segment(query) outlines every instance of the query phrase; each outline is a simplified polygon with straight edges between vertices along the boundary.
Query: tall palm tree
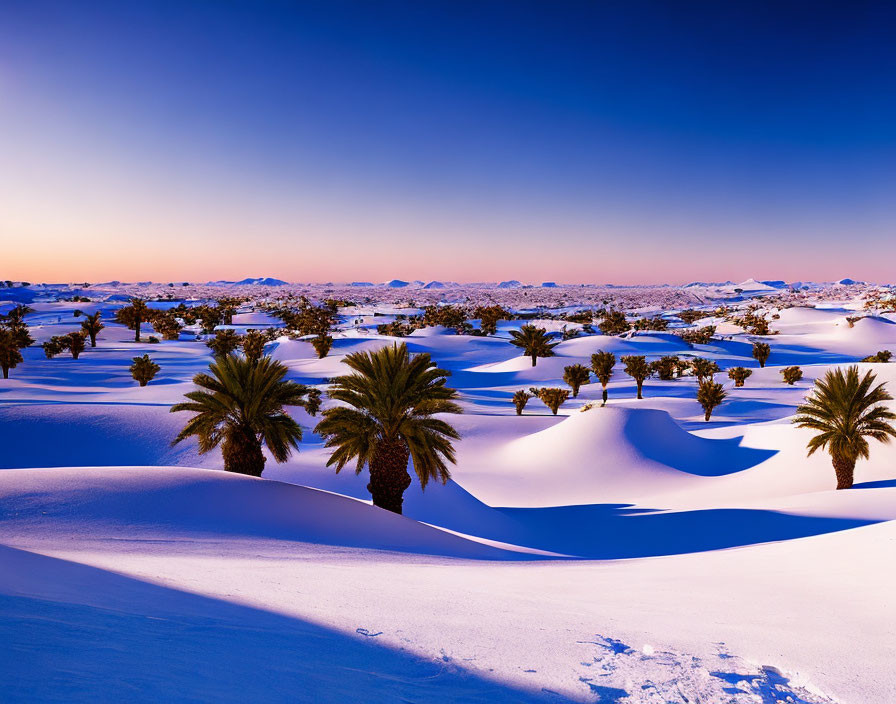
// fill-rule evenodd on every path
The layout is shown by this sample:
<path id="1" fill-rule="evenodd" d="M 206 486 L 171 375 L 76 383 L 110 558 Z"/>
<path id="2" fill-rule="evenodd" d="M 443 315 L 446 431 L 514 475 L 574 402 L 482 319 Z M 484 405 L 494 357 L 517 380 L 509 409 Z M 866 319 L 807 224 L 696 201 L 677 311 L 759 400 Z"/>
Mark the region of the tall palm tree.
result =
<path id="1" fill-rule="evenodd" d="M 839 368 L 829 370 L 823 378 L 816 380 L 814 391 L 798 409 L 792 423 L 818 432 L 808 443 L 808 456 L 820 449 L 825 449 L 830 453 L 837 480 L 837 489 L 847 489 L 853 486 L 855 465 L 858 458 L 869 459 L 869 445 L 866 438 L 871 438 L 887 444 L 896 434 L 893 423 L 896 415 L 882 404 L 893 399 L 881 383 L 875 386 L 876 375 L 869 371 L 860 379 L 858 366 L 852 365 L 844 372 Z"/>
<path id="2" fill-rule="evenodd" d="M 95 349 L 96 345 L 96 339 L 98 334 L 105 326 L 100 320 L 101 314 L 99 310 L 93 314 L 85 316 L 85 320 L 81 322 L 82 331 L 89 336 L 90 342 L 90 346 Z"/>
<path id="3" fill-rule="evenodd" d="M 260 477 L 266 460 L 261 448 L 263 443 L 277 462 L 284 462 L 302 439 L 301 427 L 284 411 L 284 406 L 302 406 L 307 392 L 306 386 L 284 379 L 288 368 L 266 356 L 257 361 L 234 355 L 216 357 L 209 367 L 211 374 L 197 374 L 192 381 L 201 389 L 184 394 L 189 401 L 173 405 L 171 412 L 189 411 L 195 414 L 175 439 L 175 444 L 191 436 L 197 437 L 200 453 L 206 453 L 223 443 L 222 451 L 225 470 Z"/>
<path id="4" fill-rule="evenodd" d="M 591 356 L 591 364 L 592 370 L 602 386 L 602 395 L 603 405 L 606 405 L 608 395 L 607 386 L 609 381 L 612 376 L 614 367 L 616 362 L 615 354 L 601 350 Z"/>
<path id="5" fill-rule="evenodd" d="M 586 385 L 590 383 L 590 372 L 588 368 L 581 364 L 574 364 L 564 368 L 563 380 L 571 387 L 573 398 L 577 398 L 581 385 Z"/>
<path id="6" fill-rule="evenodd" d="M 510 331 L 511 338 L 510 343 L 515 346 L 522 348 L 525 356 L 530 356 L 532 361 L 532 367 L 536 366 L 537 358 L 542 357 L 542 358 L 555 356 L 553 350 L 559 343 L 551 343 L 550 338 L 544 328 L 539 328 L 533 325 L 522 325 L 520 331 Z"/>
<path id="7" fill-rule="evenodd" d="M 328 393 L 331 399 L 348 404 L 327 409 L 315 431 L 324 437 L 326 447 L 334 448 L 327 466 L 335 465 L 337 472 L 354 459 L 356 474 L 368 465 L 371 479 L 368 485 L 374 505 L 398 513 L 402 512 L 403 494 L 412 481 L 407 471 L 409 458 L 423 488 L 432 479 L 446 481 L 451 477 L 445 461 L 455 463 L 455 453 L 451 441 L 459 438 L 457 431 L 445 421 L 434 416 L 441 413 L 461 413 L 462 409 L 453 401 L 458 397 L 457 391 L 446 386 L 448 372 L 438 368 L 426 352 L 411 357 L 406 344 L 402 343 L 371 352 L 355 352 L 342 359 L 354 373 L 334 378 Z"/>
<path id="8" fill-rule="evenodd" d="M 115 315 L 116 321 L 135 331 L 135 342 L 140 342 L 140 328 L 142 323 L 148 320 L 150 316 L 150 312 L 144 300 L 139 298 L 132 298 L 130 304 L 118 310 Z"/>

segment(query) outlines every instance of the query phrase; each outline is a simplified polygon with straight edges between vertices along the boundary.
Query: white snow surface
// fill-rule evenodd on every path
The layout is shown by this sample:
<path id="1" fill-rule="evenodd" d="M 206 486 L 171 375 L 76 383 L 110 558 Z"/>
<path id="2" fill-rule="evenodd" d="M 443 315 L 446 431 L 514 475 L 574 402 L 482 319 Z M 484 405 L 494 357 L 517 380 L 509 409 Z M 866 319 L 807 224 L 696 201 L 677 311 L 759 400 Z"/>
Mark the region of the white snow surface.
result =
<path id="1" fill-rule="evenodd" d="M 3 702 L 72 701 L 532 702 L 890 704 L 896 700 L 896 567 L 896 445 L 873 444 L 871 460 L 858 463 L 856 489 L 837 492 L 828 457 L 804 453 L 808 433 L 789 423 L 795 408 L 826 369 L 896 346 L 896 324 L 884 317 L 867 317 L 849 327 L 850 300 L 829 308 L 788 308 L 774 321 L 769 364 L 760 370 L 749 352 L 755 337 L 733 329 L 709 345 L 688 346 L 669 333 L 623 337 L 587 336 L 563 342 L 535 367 L 502 337 L 472 337 L 428 329 L 405 339 L 412 352 L 429 352 L 459 390 L 465 414 L 451 419 L 462 435 L 452 482 L 408 489 L 403 517 L 370 506 L 366 475 L 326 468 L 327 453 L 304 410 L 293 414 L 306 430 L 301 451 L 281 466 L 269 458 L 263 480 L 222 473 L 220 454 L 199 455 L 194 444 L 171 445 L 184 416 L 167 412 L 211 359 L 201 341 L 140 343 L 108 317 L 97 348 L 49 360 L 34 346 L 0 386 L 0 676 Z M 619 366 L 609 386 L 610 405 L 580 410 L 601 398 L 600 384 L 588 384 L 554 416 L 535 398 L 518 417 L 509 398 L 519 388 L 562 385 L 563 366 L 588 362 L 599 348 L 621 354 L 694 354 L 754 370 L 744 388 L 733 389 L 724 371 L 716 377 L 730 394 L 707 424 L 695 399 L 693 378 L 646 382 L 642 401 Z M 308 342 L 281 338 L 267 348 L 297 380 L 325 390 L 328 378 L 345 372 L 344 355 L 393 343 L 391 337 L 336 333 L 331 354 L 319 360 Z M 28 320 L 38 341 L 78 328 L 71 309 L 89 304 L 40 303 Z M 145 389 L 133 383 L 127 371 L 131 356 L 149 353 L 163 369 Z M 861 364 L 895 389 L 896 364 Z M 805 377 L 793 387 L 781 382 L 780 368 L 800 364 Z M 262 322 L 251 312 L 240 323 Z"/>

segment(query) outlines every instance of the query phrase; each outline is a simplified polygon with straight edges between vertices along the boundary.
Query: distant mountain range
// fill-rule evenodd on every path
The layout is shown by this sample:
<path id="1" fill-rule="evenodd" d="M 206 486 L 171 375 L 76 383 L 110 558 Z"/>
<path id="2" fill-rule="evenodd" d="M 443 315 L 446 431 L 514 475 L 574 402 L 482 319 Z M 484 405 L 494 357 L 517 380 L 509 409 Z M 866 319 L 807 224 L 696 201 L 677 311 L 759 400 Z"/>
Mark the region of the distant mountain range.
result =
<path id="1" fill-rule="evenodd" d="M 258 277 L 256 278 L 248 278 L 238 281 L 232 281 L 220 280 L 208 283 L 207 285 L 250 285 L 277 286 L 288 285 L 288 282 L 279 279 L 268 277 Z"/>

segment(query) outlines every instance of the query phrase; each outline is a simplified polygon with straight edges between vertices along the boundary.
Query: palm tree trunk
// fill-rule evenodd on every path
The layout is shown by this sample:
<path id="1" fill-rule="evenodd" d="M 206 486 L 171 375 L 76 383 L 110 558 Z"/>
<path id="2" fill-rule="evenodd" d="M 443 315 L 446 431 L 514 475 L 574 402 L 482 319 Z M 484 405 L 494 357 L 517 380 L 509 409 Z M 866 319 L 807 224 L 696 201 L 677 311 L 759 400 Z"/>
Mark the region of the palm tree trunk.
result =
<path id="1" fill-rule="evenodd" d="M 9 367 L 6 365 L 2 365 L 2 369 L 3 377 L 4 379 L 8 379 Z"/>
<path id="2" fill-rule="evenodd" d="M 637 388 L 637 399 L 642 399 L 642 388 L 643 382 L 639 381 L 636 382 Z"/>
<path id="3" fill-rule="evenodd" d="M 834 467 L 837 479 L 837 489 L 848 489 L 852 487 L 854 482 L 854 475 L 855 461 L 835 454 L 832 458 L 832 463 Z"/>
<path id="4" fill-rule="evenodd" d="M 260 442 L 254 433 L 244 429 L 236 428 L 228 432 L 223 444 L 222 453 L 226 471 L 234 472 L 256 477 L 260 477 L 263 471 L 266 460 L 262 451 Z"/>
<path id="5" fill-rule="evenodd" d="M 606 387 L 607 386 L 603 386 L 602 393 L 602 405 L 605 406 L 607 402 L 608 398 L 608 391 Z"/>
<path id="6" fill-rule="evenodd" d="M 533 355 L 535 354 L 531 355 L 532 363 L 532 367 L 535 367 L 536 365 L 537 359 L 537 355 Z"/>
<path id="7" fill-rule="evenodd" d="M 135 342 L 139 343 L 140 341 L 140 330 L 142 322 L 139 318 L 138 318 L 136 322 L 135 329 Z"/>
<path id="8" fill-rule="evenodd" d="M 370 481 L 367 487 L 371 494 L 375 506 L 400 514 L 402 513 L 403 493 L 411 485 L 411 478 L 407 470 L 409 455 L 409 450 L 404 440 L 381 440 L 375 450 L 369 464 L 370 476 Z"/>
<path id="9" fill-rule="evenodd" d="M 709 421 L 711 416 L 712 410 L 713 409 L 710 409 L 705 411 L 705 421 Z"/>

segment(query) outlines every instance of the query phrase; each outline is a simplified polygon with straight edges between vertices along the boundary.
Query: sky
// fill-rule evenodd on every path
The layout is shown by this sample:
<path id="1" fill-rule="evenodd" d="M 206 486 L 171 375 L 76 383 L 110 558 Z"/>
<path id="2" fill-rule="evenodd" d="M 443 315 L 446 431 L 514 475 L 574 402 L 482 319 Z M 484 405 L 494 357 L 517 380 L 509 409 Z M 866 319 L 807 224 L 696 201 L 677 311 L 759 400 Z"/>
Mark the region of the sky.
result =
<path id="1" fill-rule="evenodd" d="M 400 2 L 180 0 L 169 2 L 0 0 L 0 279 L 37 281 L 170 280 L 200 281 L 268 275 L 296 282 L 414 280 L 650 283 L 758 279 L 896 281 L 896 4 L 885 2 L 498 2 L 465 0 Z"/>

